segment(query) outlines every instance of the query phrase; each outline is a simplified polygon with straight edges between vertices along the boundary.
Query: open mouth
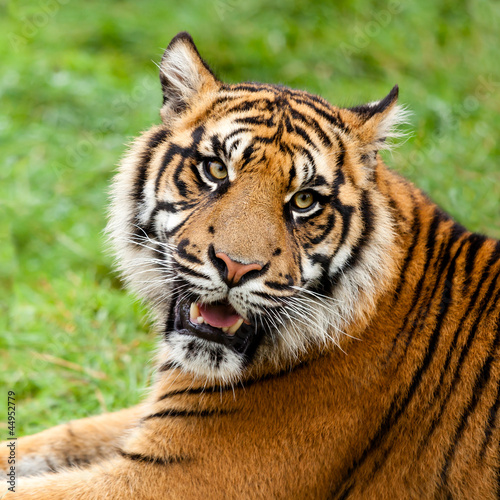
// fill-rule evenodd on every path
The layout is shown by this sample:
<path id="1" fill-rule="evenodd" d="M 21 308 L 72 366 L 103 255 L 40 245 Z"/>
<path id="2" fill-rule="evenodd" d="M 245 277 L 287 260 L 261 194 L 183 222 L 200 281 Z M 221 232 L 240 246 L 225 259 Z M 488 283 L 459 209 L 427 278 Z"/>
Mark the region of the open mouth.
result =
<path id="1" fill-rule="evenodd" d="M 245 318 L 238 314 L 228 302 L 218 302 L 210 304 L 204 304 L 196 302 L 183 301 L 177 303 L 175 307 L 175 315 L 174 328 L 179 333 L 191 335 L 225 345 L 241 354 L 250 355 L 250 351 L 255 349 L 257 342 L 257 329 Z"/>

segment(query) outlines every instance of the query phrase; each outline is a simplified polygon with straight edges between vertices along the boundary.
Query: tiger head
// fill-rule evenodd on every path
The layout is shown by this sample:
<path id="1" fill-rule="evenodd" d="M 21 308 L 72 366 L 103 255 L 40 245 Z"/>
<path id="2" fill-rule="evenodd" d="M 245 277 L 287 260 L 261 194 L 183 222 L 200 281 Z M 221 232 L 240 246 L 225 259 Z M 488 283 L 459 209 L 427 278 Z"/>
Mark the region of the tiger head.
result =
<path id="1" fill-rule="evenodd" d="M 318 96 L 281 86 L 255 83 L 226 84 L 218 80 L 199 54 L 189 34 L 181 33 L 170 42 L 159 67 L 163 91 L 162 122 L 135 140 L 116 177 L 112 193 L 112 206 L 108 230 L 127 283 L 152 304 L 162 335 L 162 357 L 174 365 L 201 377 L 226 381 L 238 380 L 247 371 L 286 368 L 306 358 L 312 351 L 340 344 L 351 326 L 366 321 L 395 270 L 390 254 L 395 239 L 390 204 L 377 187 L 378 150 L 384 148 L 403 112 L 397 104 L 397 86 L 382 100 L 353 108 L 336 108 Z"/>

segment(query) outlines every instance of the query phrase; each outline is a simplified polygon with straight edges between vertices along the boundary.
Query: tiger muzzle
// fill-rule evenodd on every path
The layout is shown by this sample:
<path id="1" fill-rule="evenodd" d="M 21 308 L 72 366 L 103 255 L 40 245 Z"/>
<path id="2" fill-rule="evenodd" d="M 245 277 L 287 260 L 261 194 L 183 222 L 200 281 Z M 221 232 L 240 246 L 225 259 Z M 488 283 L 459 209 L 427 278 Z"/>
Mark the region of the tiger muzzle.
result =
<path id="1" fill-rule="evenodd" d="M 253 354 L 260 340 L 260 336 L 257 327 L 244 318 L 240 316 L 228 302 L 220 302 L 209 304 L 200 304 L 186 300 L 177 302 L 175 309 L 174 330 L 179 333 L 193 336 L 224 345 L 242 355 L 249 357 Z"/>

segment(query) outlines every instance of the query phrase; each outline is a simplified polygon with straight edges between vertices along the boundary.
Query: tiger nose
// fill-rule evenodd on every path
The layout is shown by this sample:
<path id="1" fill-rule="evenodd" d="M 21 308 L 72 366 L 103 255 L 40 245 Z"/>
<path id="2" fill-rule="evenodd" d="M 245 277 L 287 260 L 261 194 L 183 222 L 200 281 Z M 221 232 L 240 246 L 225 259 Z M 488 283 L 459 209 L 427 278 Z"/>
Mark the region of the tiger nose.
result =
<path id="1" fill-rule="evenodd" d="M 229 285 L 234 285 L 238 283 L 244 275 L 251 271 L 258 271 L 262 270 L 262 266 L 258 263 L 244 264 L 237 262 L 233 260 L 226 254 L 222 252 L 219 252 L 214 255 L 225 263 L 226 271 L 224 277 L 225 282 Z"/>

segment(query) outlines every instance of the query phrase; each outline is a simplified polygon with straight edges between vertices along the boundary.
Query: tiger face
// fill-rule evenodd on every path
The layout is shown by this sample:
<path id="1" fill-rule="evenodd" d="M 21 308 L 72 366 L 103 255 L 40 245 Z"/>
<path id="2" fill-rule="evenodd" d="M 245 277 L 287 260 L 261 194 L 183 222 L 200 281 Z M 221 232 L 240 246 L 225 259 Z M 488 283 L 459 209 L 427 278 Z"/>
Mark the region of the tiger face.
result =
<path id="1" fill-rule="evenodd" d="M 161 112 L 163 124 L 140 136 L 124 161 L 114 185 L 109 231 L 124 275 L 131 286 L 153 304 L 162 335 L 161 358 L 198 376 L 227 381 L 238 380 L 247 369 L 280 368 L 299 362 L 312 349 L 340 343 L 351 324 L 362 322 L 392 274 L 391 260 L 387 254 L 394 240 L 390 207 L 376 186 L 377 151 L 384 146 L 394 124 L 401 119 L 396 87 L 381 101 L 350 109 L 335 108 L 317 96 L 283 87 L 251 83 L 227 85 L 217 80 L 199 54 L 189 34 L 180 34 L 170 42 L 160 65 L 164 102 Z"/>

